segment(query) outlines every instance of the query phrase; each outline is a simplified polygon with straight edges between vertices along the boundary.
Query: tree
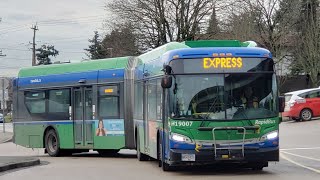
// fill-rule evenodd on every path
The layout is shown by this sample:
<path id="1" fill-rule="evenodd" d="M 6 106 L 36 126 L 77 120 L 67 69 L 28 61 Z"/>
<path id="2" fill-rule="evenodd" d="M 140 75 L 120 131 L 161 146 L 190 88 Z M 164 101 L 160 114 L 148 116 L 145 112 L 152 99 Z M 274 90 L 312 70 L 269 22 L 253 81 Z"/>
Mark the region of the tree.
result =
<path id="1" fill-rule="evenodd" d="M 53 45 L 42 45 L 40 48 L 36 49 L 36 56 L 38 63 L 36 64 L 41 65 L 47 65 L 52 64 L 50 57 L 51 56 L 57 57 L 55 56 L 59 55 L 59 51 L 55 49 Z"/>
<path id="2" fill-rule="evenodd" d="M 94 35 L 93 38 L 88 40 L 90 44 L 88 49 L 83 49 L 88 52 L 87 55 L 90 59 L 100 59 L 105 58 L 109 56 L 108 52 L 103 48 L 101 42 L 100 37 L 98 33 L 98 31 L 94 31 Z"/>
<path id="3" fill-rule="evenodd" d="M 112 57 L 128 56 L 132 56 L 140 54 L 139 49 L 137 43 L 137 38 L 132 29 L 131 25 L 127 23 L 123 24 L 120 24 L 115 26 L 111 32 L 105 36 L 101 43 L 102 48 L 106 51 L 110 51 L 107 53 Z"/>
<path id="4" fill-rule="evenodd" d="M 206 23 L 205 20 L 209 18 L 217 0 L 115 0 L 107 4 L 107 9 L 114 13 L 119 17 L 132 25 L 134 31 L 139 37 L 139 43 L 142 49 L 153 48 L 160 46 L 168 42 L 175 41 L 182 41 L 195 39 L 197 33 L 199 33 Z"/>
<path id="5" fill-rule="evenodd" d="M 214 6 L 213 11 L 210 18 L 207 30 L 207 34 L 211 36 L 213 36 L 219 33 L 220 31 L 219 24 L 216 13 L 215 7 Z"/>
<path id="6" fill-rule="evenodd" d="M 320 53 L 319 55 L 320 49 L 320 34 L 319 17 L 317 16 L 319 5 L 319 0 L 302 0 L 301 5 L 300 23 L 298 27 L 298 33 L 299 35 L 297 39 L 295 52 L 296 59 L 293 64 L 294 69 L 298 72 L 303 72 L 307 74 L 310 78 L 313 87 L 318 87 L 320 84 Z"/>

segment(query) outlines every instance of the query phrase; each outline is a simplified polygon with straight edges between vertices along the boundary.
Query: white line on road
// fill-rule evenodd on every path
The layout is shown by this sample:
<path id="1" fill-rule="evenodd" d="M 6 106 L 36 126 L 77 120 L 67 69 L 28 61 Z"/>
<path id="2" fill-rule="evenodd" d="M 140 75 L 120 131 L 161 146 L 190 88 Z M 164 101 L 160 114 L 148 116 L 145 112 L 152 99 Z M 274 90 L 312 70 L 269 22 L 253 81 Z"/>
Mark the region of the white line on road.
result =
<path id="1" fill-rule="evenodd" d="M 294 156 L 303 158 L 312 160 L 316 161 L 320 161 L 320 159 L 310 157 L 306 156 L 304 156 L 296 154 L 283 151 L 281 152 L 287 154 Z"/>
<path id="2" fill-rule="evenodd" d="M 294 148 L 280 149 L 282 151 L 298 150 L 309 150 L 320 149 L 320 147 L 310 147 L 308 148 Z"/>
<path id="3" fill-rule="evenodd" d="M 298 166 L 312 171 L 316 173 L 320 174 L 320 170 L 314 169 L 314 168 L 303 165 L 289 158 L 283 154 L 283 152 L 280 153 L 281 158 L 282 158 Z"/>

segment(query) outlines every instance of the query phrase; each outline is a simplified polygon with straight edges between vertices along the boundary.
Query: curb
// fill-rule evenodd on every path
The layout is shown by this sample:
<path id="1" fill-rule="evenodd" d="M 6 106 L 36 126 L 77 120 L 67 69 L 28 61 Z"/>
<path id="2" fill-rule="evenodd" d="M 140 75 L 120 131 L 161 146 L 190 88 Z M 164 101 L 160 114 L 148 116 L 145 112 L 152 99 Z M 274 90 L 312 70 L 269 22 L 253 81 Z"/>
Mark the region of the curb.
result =
<path id="1" fill-rule="evenodd" d="M 0 141 L 0 144 L 5 143 L 12 141 L 13 138 L 12 137 L 5 140 Z"/>
<path id="2" fill-rule="evenodd" d="M 38 159 L 33 159 L 35 160 L 30 160 L 22 162 L 16 163 L 12 163 L 1 166 L 0 167 L 0 172 L 2 172 L 10 170 L 24 167 L 28 167 L 38 165 L 40 164 L 40 160 Z"/>

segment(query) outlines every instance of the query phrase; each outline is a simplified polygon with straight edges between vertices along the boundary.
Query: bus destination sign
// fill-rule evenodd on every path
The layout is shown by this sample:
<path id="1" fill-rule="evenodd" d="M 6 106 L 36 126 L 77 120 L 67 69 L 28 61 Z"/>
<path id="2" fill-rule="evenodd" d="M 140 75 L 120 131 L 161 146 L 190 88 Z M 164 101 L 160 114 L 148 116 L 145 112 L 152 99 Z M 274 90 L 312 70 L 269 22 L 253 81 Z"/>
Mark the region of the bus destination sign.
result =
<path id="1" fill-rule="evenodd" d="M 242 62 L 242 58 L 240 57 L 232 57 L 220 58 L 216 57 L 218 58 L 203 58 L 203 68 L 206 69 L 212 68 L 217 69 L 237 69 L 242 68 L 243 63 Z"/>

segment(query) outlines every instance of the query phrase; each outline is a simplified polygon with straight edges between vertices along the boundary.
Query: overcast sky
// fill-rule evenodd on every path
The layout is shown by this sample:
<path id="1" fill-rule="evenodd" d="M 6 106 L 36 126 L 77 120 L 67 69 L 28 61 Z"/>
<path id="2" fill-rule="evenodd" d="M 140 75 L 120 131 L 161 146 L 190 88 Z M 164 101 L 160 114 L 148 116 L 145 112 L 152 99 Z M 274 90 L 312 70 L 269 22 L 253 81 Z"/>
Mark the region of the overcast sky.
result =
<path id="1" fill-rule="evenodd" d="M 109 0 L 0 0 L 0 18 L 2 18 L 2 22 L 0 22 L 0 51 L 7 56 L 0 58 L 0 76 L 16 76 L 18 72 L 19 68 L 31 66 L 32 53 L 30 49 L 32 47 L 28 42 L 32 42 L 33 32 L 30 27 L 37 22 L 39 30 L 36 33 L 36 39 L 37 47 L 46 43 L 54 45 L 56 49 L 60 51 L 59 55 L 53 61 L 68 61 L 75 62 L 87 58 L 83 49 L 88 47 L 88 39 L 93 37 L 93 31 L 97 30 L 103 33 L 103 23 L 106 19 L 107 15 L 104 5 Z"/>

